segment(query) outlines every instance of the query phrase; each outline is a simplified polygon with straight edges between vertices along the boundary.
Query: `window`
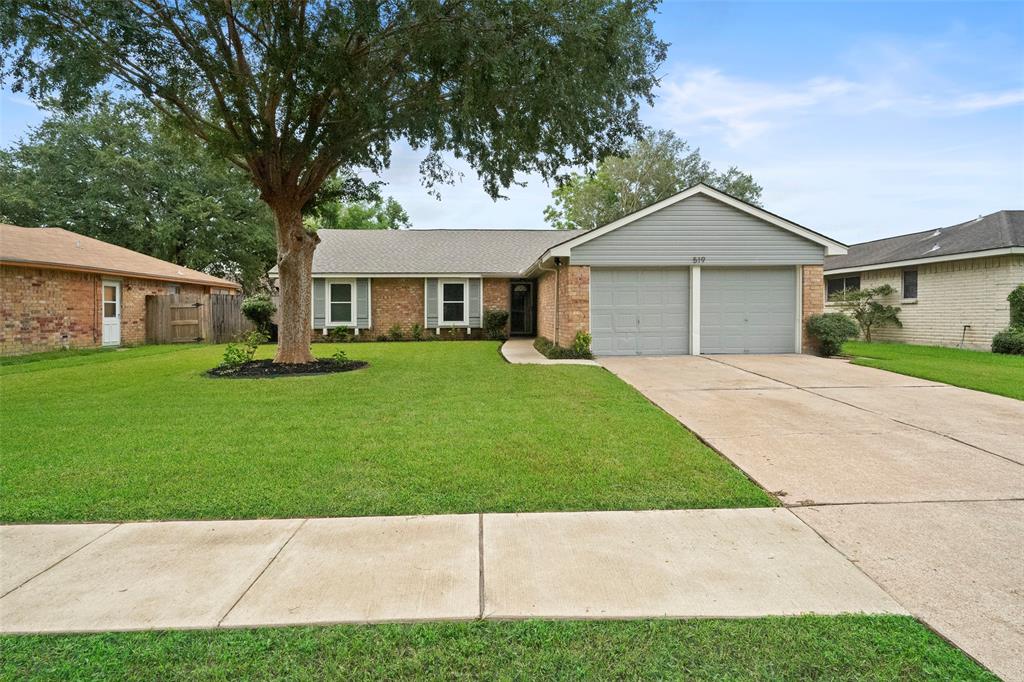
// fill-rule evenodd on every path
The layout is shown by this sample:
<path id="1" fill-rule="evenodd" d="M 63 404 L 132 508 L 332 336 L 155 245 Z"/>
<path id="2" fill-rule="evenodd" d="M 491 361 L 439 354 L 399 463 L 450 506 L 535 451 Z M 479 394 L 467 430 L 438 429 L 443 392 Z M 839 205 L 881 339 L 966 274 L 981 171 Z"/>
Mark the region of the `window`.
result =
<path id="1" fill-rule="evenodd" d="M 105 284 L 103 287 L 103 316 L 106 318 L 116 318 L 118 305 L 118 289 L 116 285 L 109 285 Z"/>
<path id="2" fill-rule="evenodd" d="M 903 291 L 902 295 L 903 299 L 916 299 L 918 296 L 918 272 L 915 268 L 914 270 L 903 270 Z"/>
<path id="3" fill-rule="evenodd" d="M 466 324 L 466 283 L 461 281 L 449 281 L 441 283 L 441 323 L 456 324 Z"/>
<path id="4" fill-rule="evenodd" d="M 180 286 L 175 284 L 168 284 L 165 288 L 167 294 L 175 295 L 180 293 Z"/>
<path id="5" fill-rule="evenodd" d="M 328 323 L 335 324 L 354 326 L 353 305 L 353 285 L 349 282 L 329 282 L 328 309 Z"/>
<path id="6" fill-rule="evenodd" d="M 860 275 L 854 275 L 852 276 L 827 278 L 826 282 L 827 286 L 827 298 L 830 299 L 835 295 L 847 291 L 857 291 L 860 287 Z"/>

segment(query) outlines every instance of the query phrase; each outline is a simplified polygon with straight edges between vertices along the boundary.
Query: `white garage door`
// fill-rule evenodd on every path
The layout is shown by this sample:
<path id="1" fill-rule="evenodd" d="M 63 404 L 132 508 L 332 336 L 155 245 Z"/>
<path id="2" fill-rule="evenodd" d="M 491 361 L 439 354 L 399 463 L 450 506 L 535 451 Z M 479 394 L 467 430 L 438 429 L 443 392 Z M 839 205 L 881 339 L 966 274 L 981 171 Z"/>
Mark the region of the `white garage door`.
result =
<path id="1" fill-rule="evenodd" d="M 701 268 L 700 347 L 702 353 L 710 354 L 721 353 L 733 354 L 750 353 L 795 353 L 796 295 L 797 278 L 794 267 L 779 268 L 751 268 L 747 269 Z"/>
<path id="2" fill-rule="evenodd" d="M 592 349 L 595 355 L 661 355 L 686 354 L 689 349 L 689 272 L 687 268 L 620 269 L 616 268 L 592 268 L 590 281 Z"/>

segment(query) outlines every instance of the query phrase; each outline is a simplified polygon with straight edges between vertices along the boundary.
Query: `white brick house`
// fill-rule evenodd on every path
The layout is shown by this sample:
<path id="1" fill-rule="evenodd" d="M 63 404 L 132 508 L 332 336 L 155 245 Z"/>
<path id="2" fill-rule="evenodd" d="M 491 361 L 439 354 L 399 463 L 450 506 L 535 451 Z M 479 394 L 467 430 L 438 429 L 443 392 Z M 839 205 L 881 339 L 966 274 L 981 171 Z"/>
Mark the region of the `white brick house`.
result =
<path id="1" fill-rule="evenodd" d="M 1024 211 L 1001 211 L 971 221 L 948 227 L 852 245 L 845 256 L 827 257 L 824 270 L 827 297 L 848 288 L 871 288 L 884 284 L 890 284 L 897 292 L 888 302 L 901 307 L 902 328 L 886 327 L 872 331 L 874 340 L 929 345 L 954 346 L 988 351 L 993 335 L 1009 324 L 1009 305 L 1006 298 L 1012 289 L 1024 281 Z M 836 304 L 826 304 L 833 310 Z"/>

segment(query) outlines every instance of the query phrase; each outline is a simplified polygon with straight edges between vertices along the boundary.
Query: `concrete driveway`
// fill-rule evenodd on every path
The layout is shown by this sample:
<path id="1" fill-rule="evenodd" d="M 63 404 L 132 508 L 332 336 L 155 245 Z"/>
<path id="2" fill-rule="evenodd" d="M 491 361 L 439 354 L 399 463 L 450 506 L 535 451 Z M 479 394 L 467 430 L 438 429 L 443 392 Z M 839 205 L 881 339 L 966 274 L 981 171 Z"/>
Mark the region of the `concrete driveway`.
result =
<path id="1" fill-rule="evenodd" d="M 768 490 L 911 611 L 1005 679 L 1024 680 L 1024 402 L 850 364 L 803 355 L 634 358 L 604 358 L 600 362 L 683 423 Z"/>

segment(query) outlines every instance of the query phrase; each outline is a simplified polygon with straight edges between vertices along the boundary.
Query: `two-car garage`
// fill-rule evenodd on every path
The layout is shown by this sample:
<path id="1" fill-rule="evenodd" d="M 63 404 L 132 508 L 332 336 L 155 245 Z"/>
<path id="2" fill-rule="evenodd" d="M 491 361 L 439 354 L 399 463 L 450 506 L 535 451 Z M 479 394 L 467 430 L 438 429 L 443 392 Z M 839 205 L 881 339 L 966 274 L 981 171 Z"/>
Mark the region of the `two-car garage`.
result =
<path id="1" fill-rule="evenodd" d="M 700 185 L 558 245 L 545 254 L 556 267 L 567 264 L 589 268 L 589 325 L 594 355 L 641 355 L 793 353 L 803 351 L 802 324 L 804 317 L 822 309 L 821 268 L 826 256 L 845 253 L 845 245 L 709 187 Z M 811 296 L 803 297 L 806 278 Z"/>
<path id="2" fill-rule="evenodd" d="M 590 272 L 590 317 L 593 352 L 597 355 L 667 355 L 691 353 L 696 345 L 699 353 L 791 353 L 797 351 L 798 275 L 795 267 L 737 268 L 688 267 L 684 268 L 594 268 Z M 691 333 L 691 326 L 699 327 L 699 333 Z"/>

